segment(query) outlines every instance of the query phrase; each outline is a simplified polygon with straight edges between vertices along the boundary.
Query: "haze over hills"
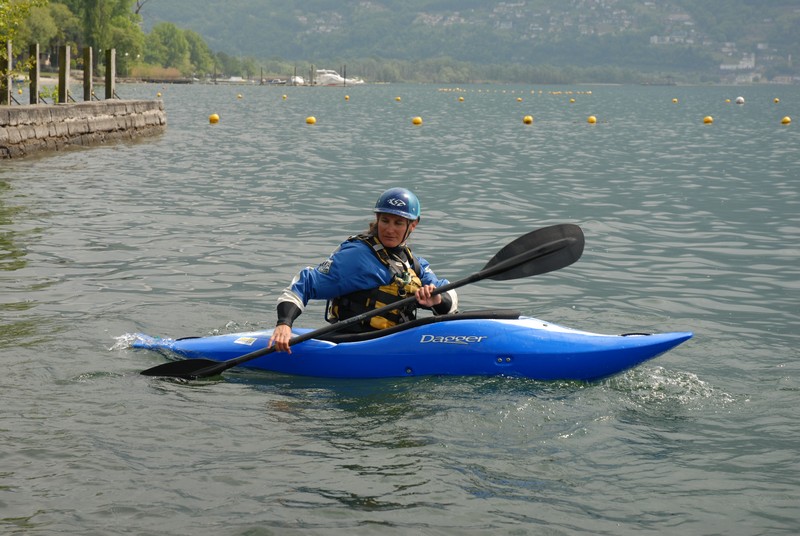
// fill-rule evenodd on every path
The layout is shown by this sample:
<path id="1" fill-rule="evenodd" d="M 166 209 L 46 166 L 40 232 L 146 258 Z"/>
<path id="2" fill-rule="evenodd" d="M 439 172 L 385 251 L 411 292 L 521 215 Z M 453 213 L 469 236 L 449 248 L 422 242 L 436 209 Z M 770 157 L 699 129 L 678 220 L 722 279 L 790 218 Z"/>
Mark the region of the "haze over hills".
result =
<path id="1" fill-rule="evenodd" d="M 713 79 L 764 80 L 790 81 L 800 76 L 800 31 L 800 2 L 793 0 L 523 0 L 512 1 L 465 0 L 157 0 L 146 3 L 141 12 L 147 29 L 164 20 L 200 33 L 213 50 L 236 56 L 306 62 L 357 65 L 360 60 L 419 61 L 435 59 L 473 65 L 540 66 L 625 69 L 659 74 L 700 73 Z"/>

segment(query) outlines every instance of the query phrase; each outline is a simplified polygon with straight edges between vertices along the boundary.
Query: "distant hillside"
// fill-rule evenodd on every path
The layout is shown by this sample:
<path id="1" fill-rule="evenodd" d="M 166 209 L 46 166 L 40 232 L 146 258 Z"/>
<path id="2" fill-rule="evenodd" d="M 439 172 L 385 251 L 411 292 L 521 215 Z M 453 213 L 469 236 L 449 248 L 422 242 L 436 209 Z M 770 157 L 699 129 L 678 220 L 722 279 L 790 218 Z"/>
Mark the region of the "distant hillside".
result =
<path id="1" fill-rule="evenodd" d="M 168 21 L 201 34 L 213 50 L 233 55 L 334 64 L 367 58 L 414 61 L 442 58 L 478 64 L 575 66 L 579 67 L 610 66 L 641 71 L 677 72 L 756 73 L 770 76 L 800 74 L 795 64 L 800 62 L 800 3 L 794 0 L 524 0 L 502 2 L 485 0 L 154 0 L 145 4 L 141 12 L 147 29 L 157 22 Z"/>

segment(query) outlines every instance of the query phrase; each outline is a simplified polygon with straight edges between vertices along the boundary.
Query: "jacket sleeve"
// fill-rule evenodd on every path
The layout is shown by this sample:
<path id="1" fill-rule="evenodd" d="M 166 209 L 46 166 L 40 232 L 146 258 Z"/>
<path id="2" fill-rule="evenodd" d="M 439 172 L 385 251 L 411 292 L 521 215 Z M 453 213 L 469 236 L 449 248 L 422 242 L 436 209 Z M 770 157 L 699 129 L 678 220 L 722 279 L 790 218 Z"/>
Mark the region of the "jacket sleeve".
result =
<path id="1" fill-rule="evenodd" d="M 458 309 L 458 297 L 454 288 L 446 292 L 441 294 L 442 299 L 441 303 L 431 308 L 434 314 L 447 314 L 456 313 Z M 418 257 L 422 274 L 420 274 L 420 280 L 424 285 L 431 284 L 440 287 L 450 282 L 446 279 L 439 279 L 432 270 L 428 261 L 421 257 Z"/>
<path id="2" fill-rule="evenodd" d="M 324 261 L 316 267 L 306 267 L 299 271 L 288 287 L 284 289 L 278 299 L 278 323 L 289 325 L 302 313 L 311 299 L 327 300 L 359 290 L 377 287 L 388 283 L 391 279 L 391 275 L 387 268 L 378 260 L 365 244 L 353 241 L 344 243 Z"/>
<path id="3" fill-rule="evenodd" d="M 283 324 L 292 327 L 294 320 L 302 313 L 303 309 L 299 307 L 292 301 L 279 301 L 277 307 L 277 314 L 278 318 L 276 324 L 277 325 Z"/>

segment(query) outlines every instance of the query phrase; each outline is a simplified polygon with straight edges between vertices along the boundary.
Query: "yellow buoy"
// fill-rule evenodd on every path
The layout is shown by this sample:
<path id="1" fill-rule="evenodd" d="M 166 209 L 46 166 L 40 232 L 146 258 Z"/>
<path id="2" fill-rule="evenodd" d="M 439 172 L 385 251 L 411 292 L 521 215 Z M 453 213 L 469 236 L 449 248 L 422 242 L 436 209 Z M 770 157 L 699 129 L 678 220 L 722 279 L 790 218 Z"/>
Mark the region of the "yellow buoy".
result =
<path id="1" fill-rule="evenodd" d="M 306 122 L 307 124 L 312 125 L 316 123 L 316 119 L 314 116 L 310 116 L 306 118 Z"/>
<path id="2" fill-rule="evenodd" d="M 161 92 L 158 92 L 157 94 L 157 98 L 161 98 L 162 96 Z"/>
<path id="3" fill-rule="evenodd" d="M 575 103 L 576 102 L 574 98 L 570 98 L 569 102 L 571 103 Z"/>
<path id="4" fill-rule="evenodd" d="M 517 100 L 517 102 L 521 102 L 524 100 L 520 97 L 518 97 Z"/>
<path id="5" fill-rule="evenodd" d="M 776 97 L 775 99 L 774 97 L 774 103 L 776 103 L 776 104 L 780 102 L 780 99 Z"/>
<path id="6" fill-rule="evenodd" d="M 345 95 L 345 97 L 344 97 L 346 101 L 349 101 L 350 97 L 349 95 Z"/>
<path id="7" fill-rule="evenodd" d="M 672 101 L 674 103 L 678 103 L 678 99 L 677 98 L 673 98 Z"/>
<path id="8" fill-rule="evenodd" d="M 597 120 L 596 116 L 592 115 L 587 118 L 587 122 L 590 124 L 594 124 L 598 121 Z"/>
<path id="9" fill-rule="evenodd" d="M 402 101 L 401 100 L 401 97 L 397 96 L 396 98 L 395 96 L 395 100 L 398 102 Z"/>
<path id="10" fill-rule="evenodd" d="M 461 96 L 458 98 L 459 102 L 463 102 L 464 101 L 464 97 L 462 96 Z"/>
<path id="11" fill-rule="evenodd" d="M 286 100 L 287 99 L 287 95 L 285 94 L 283 94 L 282 97 L 283 100 Z"/>
<path id="12" fill-rule="evenodd" d="M 791 122 L 791 118 L 788 116 L 784 116 L 786 117 L 783 117 L 781 122 L 785 125 L 789 125 Z"/>
<path id="13" fill-rule="evenodd" d="M 705 116 L 703 120 L 704 124 L 712 124 L 713 122 L 713 117 L 709 116 Z"/>
<path id="14" fill-rule="evenodd" d="M 18 89 L 18 94 L 21 95 L 23 94 L 23 90 L 22 89 Z"/>
<path id="15" fill-rule="evenodd" d="M 412 119 L 412 124 L 417 125 L 421 125 L 423 122 L 421 117 L 417 116 Z"/>
<path id="16" fill-rule="evenodd" d="M 242 94 L 237 94 L 237 99 L 242 99 L 242 97 L 243 99 Z"/>
<path id="17" fill-rule="evenodd" d="M 220 118 L 218 114 L 214 113 L 209 116 L 209 120 L 210 124 L 216 124 L 219 122 Z"/>
<path id="18" fill-rule="evenodd" d="M 533 123 L 533 116 L 529 115 L 527 115 L 523 117 L 523 123 L 528 125 Z"/>

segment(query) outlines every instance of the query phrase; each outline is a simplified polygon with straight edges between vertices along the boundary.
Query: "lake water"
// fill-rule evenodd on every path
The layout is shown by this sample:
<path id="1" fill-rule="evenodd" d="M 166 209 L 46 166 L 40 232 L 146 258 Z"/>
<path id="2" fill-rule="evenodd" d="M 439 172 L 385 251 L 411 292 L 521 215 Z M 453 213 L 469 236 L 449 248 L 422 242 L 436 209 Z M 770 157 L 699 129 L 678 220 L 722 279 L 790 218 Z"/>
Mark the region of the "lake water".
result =
<path id="1" fill-rule="evenodd" d="M 0 442 L 0 532 L 7 534 L 145 535 L 378 534 L 607 534 L 776 535 L 800 532 L 800 349 L 800 86 L 743 87 L 491 86 L 378 85 L 348 88 L 122 85 L 116 91 L 124 98 L 164 98 L 169 130 L 160 137 L 0 163 L 0 389 L 3 399 Z M 506 306 L 559 324 L 605 333 L 693 330 L 695 338 L 644 366 L 602 382 L 588 384 L 500 378 L 410 378 L 374 381 L 322 380 L 233 371 L 213 381 L 181 383 L 138 375 L 165 358 L 129 348 L 132 332 L 175 337 L 269 328 L 275 323 L 275 298 L 301 266 L 318 264 L 343 238 L 366 228 L 376 195 L 390 186 L 406 186 L 419 194 L 424 215 L 411 244 L 452 282 L 475 272 L 504 244 L 533 229 L 556 223 L 578 223 L 587 235 L 584 256 L 573 266 L 534 278 L 472 284 L 459 290 L 462 310 Z M 297 325 L 321 327 L 323 306 L 315 303 Z"/>

